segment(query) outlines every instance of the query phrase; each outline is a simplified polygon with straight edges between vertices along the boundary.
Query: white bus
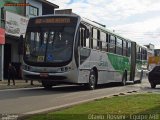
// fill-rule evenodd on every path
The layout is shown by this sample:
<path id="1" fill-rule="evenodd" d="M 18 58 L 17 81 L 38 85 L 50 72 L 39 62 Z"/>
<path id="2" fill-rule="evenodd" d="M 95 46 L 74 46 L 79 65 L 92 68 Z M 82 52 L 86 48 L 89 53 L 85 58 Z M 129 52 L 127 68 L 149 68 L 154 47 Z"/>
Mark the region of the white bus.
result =
<path id="1" fill-rule="evenodd" d="M 136 51 L 137 46 L 136 42 L 130 40 L 116 34 L 108 30 L 103 26 L 97 23 L 74 14 L 66 15 L 53 15 L 43 16 L 32 18 L 29 21 L 24 41 L 23 70 L 23 78 L 30 80 L 39 80 L 45 88 L 50 88 L 54 85 L 63 83 L 70 84 L 80 84 L 87 85 L 89 89 L 94 89 L 99 84 L 114 82 L 118 82 L 125 86 L 127 81 L 133 81 L 142 79 L 143 70 L 139 68 L 137 72 L 136 61 L 136 54 L 141 55 L 141 59 L 143 54 L 138 54 Z M 140 61 L 142 60 L 137 57 Z"/>

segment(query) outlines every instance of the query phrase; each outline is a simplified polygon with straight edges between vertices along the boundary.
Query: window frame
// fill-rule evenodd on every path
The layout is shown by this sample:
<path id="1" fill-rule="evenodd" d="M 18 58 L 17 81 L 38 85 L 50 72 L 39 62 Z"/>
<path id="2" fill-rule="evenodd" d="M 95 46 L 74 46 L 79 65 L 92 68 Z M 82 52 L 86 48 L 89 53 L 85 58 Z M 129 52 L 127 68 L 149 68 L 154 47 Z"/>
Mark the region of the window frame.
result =
<path id="1" fill-rule="evenodd" d="M 116 51 L 116 36 L 115 36 L 111 34 L 109 36 L 109 51 L 110 53 L 114 53 L 115 55 Z M 114 37 L 114 39 L 111 39 L 111 37 Z M 113 51 L 111 51 L 111 48 L 113 48 Z M 113 41 L 113 43 L 110 42 Z"/>
<path id="2" fill-rule="evenodd" d="M 90 43 L 91 41 L 90 41 L 90 36 L 89 35 L 87 39 L 86 32 L 88 30 L 90 31 L 90 26 L 88 26 L 87 24 L 84 23 L 84 22 L 81 22 L 80 27 L 79 27 L 79 43 L 81 47 L 85 47 L 85 48 L 91 48 L 91 44 Z M 82 32 L 82 31 L 84 31 Z M 88 42 L 88 44 L 87 43 Z M 83 30 L 82 30 L 83 29 Z"/>
<path id="3" fill-rule="evenodd" d="M 29 6 L 29 14 L 34 16 L 39 16 L 39 8 L 36 7 L 35 6 Z M 35 10 L 37 10 L 37 13 L 35 14 Z M 33 11 L 32 10 L 33 10 Z M 32 11 L 32 12 L 31 12 Z M 32 13 L 33 12 L 33 13 Z"/>
<path id="4" fill-rule="evenodd" d="M 92 36 L 91 40 L 92 42 L 92 46 L 91 44 L 92 49 L 97 49 L 98 45 L 98 40 L 97 42 L 98 36 L 98 29 L 97 29 L 94 27 L 92 27 Z M 96 33 L 95 34 L 95 32 L 96 32 Z M 95 35 L 96 35 L 96 36 L 95 37 Z"/>
<path id="5" fill-rule="evenodd" d="M 123 55 L 123 40 L 122 39 L 118 37 L 116 38 L 116 54 L 118 54 L 118 55 Z M 121 43 L 119 44 L 118 43 L 120 43 L 118 41 L 121 41 Z M 119 50 L 117 50 L 119 48 Z M 121 53 L 120 53 L 121 50 Z M 120 51 L 119 50 L 120 50 Z"/>
<path id="6" fill-rule="evenodd" d="M 107 51 L 107 33 L 103 31 L 101 31 L 100 34 L 100 40 L 102 44 L 102 49 L 101 47 L 102 51 L 108 52 Z"/>

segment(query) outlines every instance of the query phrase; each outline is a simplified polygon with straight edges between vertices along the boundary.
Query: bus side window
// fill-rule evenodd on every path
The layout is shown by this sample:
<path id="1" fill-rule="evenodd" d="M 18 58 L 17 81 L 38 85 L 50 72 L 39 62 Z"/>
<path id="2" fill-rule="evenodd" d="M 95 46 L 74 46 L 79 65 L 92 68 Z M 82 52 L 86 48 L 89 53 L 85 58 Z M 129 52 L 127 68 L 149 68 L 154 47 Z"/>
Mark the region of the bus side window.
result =
<path id="1" fill-rule="evenodd" d="M 117 38 L 116 41 L 116 54 L 121 55 L 122 55 L 122 40 L 119 38 Z"/>
<path id="2" fill-rule="evenodd" d="M 97 33 L 98 35 L 97 29 L 93 28 L 92 33 L 92 37 L 93 49 L 97 49 Z"/>
<path id="3" fill-rule="evenodd" d="M 127 56 L 127 44 L 125 40 L 123 40 L 123 56 Z"/>
<path id="4" fill-rule="evenodd" d="M 100 39 L 102 43 L 102 51 L 107 51 L 107 47 L 106 38 L 106 33 L 102 32 L 100 34 Z"/>
<path id="5" fill-rule="evenodd" d="M 146 57 L 146 50 L 142 48 L 142 60 L 147 60 Z"/>
<path id="6" fill-rule="evenodd" d="M 97 37 L 97 48 L 98 50 L 102 50 L 102 41 L 100 39 L 100 30 L 98 30 Z"/>
<path id="7" fill-rule="evenodd" d="M 114 53 L 115 53 L 115 47 L 116 37 L 111 35 L 110 34 L 110 39 L 109 48 L 109 52 Z"/>
<path id="8" fill-rule="evenodd" d="M 84 32 L 83 28 L 80 28 L 80 44 L 83 48 L 84 46 Z"/>
<path id="9" fill-rule="evenodd" d="M 90 35 L 89 30 L 87 27 L 85 30 L 85 35 L 86 43 L 86 47 L 88 47 L 89 49 L 90 45 L 90 40 L 89 35 L 90 37 L 89 33 Z"/>
<path id="10" fill-rule="evenodd" d="M 140 61 L 142 58 L 142 51 L 141 47 L 139 47 L 138 58 Z"/>
<path id="11" fill-rule="evenodd" d="M 147 50 L 145 50 L 145 60 L 147 60 Z"/>
<path id="12" fill-rule="evenodd" d="M 80 29 L 80 43 L 82 47 L 88 47 L 89 48 L 90 47 L 89 36 L 89 30 L 85 25 L 81 24 Z"/>
<path id="13" fill-rule="evenodd" d="M 108 33 L 106 33 L 106 48 L 107 48 L 106 50 L 108 53 L 109 49 L 109 40 L 110 38 Z"/>
<path id="14" fill-rule="evenodd" d="M 144 50 L 145 49 L 141 48 L 141 60 L 145 60 L 144 59 L 143 57 L 145 56 L 143 56 L 144 52 Z"/>
<path id="15" fill-rule="evenodd" d="M 127 56 L 129 57 L 131 54 L 131 43 L 129 42 L 127 42 Z"/>

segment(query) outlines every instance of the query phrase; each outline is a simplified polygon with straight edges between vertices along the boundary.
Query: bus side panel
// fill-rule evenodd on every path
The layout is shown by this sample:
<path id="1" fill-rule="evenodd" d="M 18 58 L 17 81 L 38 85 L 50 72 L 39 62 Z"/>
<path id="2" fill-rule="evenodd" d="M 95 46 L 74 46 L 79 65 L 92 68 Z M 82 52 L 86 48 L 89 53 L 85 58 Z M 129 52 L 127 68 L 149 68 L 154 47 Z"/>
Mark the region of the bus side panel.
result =
<path id="1" fill-rule="evenodd" d="M 115 82 L 121 82 L 122 81 L 122 77 L 125 71 L 127 71 L 128 74 L 130 71 L 130 65 L 129 58 L 124 56 L 114 54 L 110 53 L 108 53 L 108 57 L 111 64 L 114 69 L 113 68 L 114 72 L 113 70 L 114 74 L 114 78 Z M 127 78 L 129 76 L 127 73 Z"/>
<path id="2" fill-rule="evenodd" d="M 109 60 L 106 52 L 98 51 L 97 52 L 97 57 L 98 55 L 97 62 L 98 76 L 98 84 L 108 83 L 114 81 L 114 76 L 115 78 L 114 73 L 115 72 L 111 72 L 114 70 Z M 94 55 L 93 56 L 94 58 Z"/>
<path id="3" fill-rule="evenodd" d="M 79 48 L 79 55 L 80 53 L 79 62 L 79 66 L 78 70 L 79 68 L 78 73 L 79 71 L 78 76 L 78 83 L 88 83 L 89 81 L 89 76 L 91 68 L 90 67 L 90 59 L 91 49 L 87 48 Z"/>
<path id="4" fill-rule="evenodd" d="M 88 83 L 89 82 L 89 78 L 90 70 L 88 69 L 89 70 L 85 69 L 87 70 L 83 69 L 80 69 L 79 72 L 78 79 L 78 83 Z"/>
<path id="5" fill-rule="evenodd" d="M 130 70 L 130 66 L 129 59 L 130 58 L 117 55 L 111 53 L 107 53 L 102 51 L 96 50 L 91 50 L 90 57 L 88 58 L 80 65 L 79 69 L 79 75 L 78 82 L 81 83 L 87 83 L 89 82 L 89 78 L 90 70 L 95 67 L 97 69 L 98 73 L 98 84 L 100 84 L 112 82 L 120 82 L 122 81 L 122 77 L 125 70 L 127 70 L 128 74 L 127 78 L 129 76 Z"/>
<path id="6" fill-rule="evenodd" d="M 91 64 L 92 68 L 94 66 L 97 68 L 98 72 L 98 80 L 97 84 L 109 83 L 110 82 L 114 81 L 114 76 L 113 71 L 112 73 L 113 69 L 113 68 L 109 60 L 106 52 L 95 50 L 93 50 L 91 56 Z M 111 71 L 109 71 L 110 69 Z"/>
<path id="7" fill-rule="evenodd" d="M 80 66 L 79 69 L 79 75 L 78 82 L 81 83 L 88 83 L 89 81 L 89 75 L 92 68 L 96 68 L 98 73 L 98 84 L 102 83 L 106 83 L 109 82 L 110 79 L 108 78 L 110 78 L 114 75 L 109 75 L 108 77 L 107 67 L 108 69 L 108 63 L 106 57 L 107 59 L 107 57 L 106 53 L 103 53 L 97 50 L 91 50 L 90 55 L 90 57 L 89 57 L 84 61 L 83 62 Z M 106 79 L 107 78 L 109 79 Z"/>

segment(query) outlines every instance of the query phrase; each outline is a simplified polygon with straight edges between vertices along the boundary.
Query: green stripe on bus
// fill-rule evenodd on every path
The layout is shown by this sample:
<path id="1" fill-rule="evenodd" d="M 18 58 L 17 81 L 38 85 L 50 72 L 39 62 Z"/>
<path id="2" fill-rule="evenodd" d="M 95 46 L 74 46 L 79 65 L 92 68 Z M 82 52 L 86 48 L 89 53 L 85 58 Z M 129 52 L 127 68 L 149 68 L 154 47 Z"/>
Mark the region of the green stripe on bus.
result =
<path id="1" fill-rule="evenodd" d="M 120 74 L 123 74 L 124 70 L 127 69 L 125 70 L 130 71 L 130 67 L 129 58 L 127 57 L 122 56 L 110 53 L 108 53 L 108 57 L 110 61 L 110 62 L 115 70 L 121 71 L 120 72 Z"/>

